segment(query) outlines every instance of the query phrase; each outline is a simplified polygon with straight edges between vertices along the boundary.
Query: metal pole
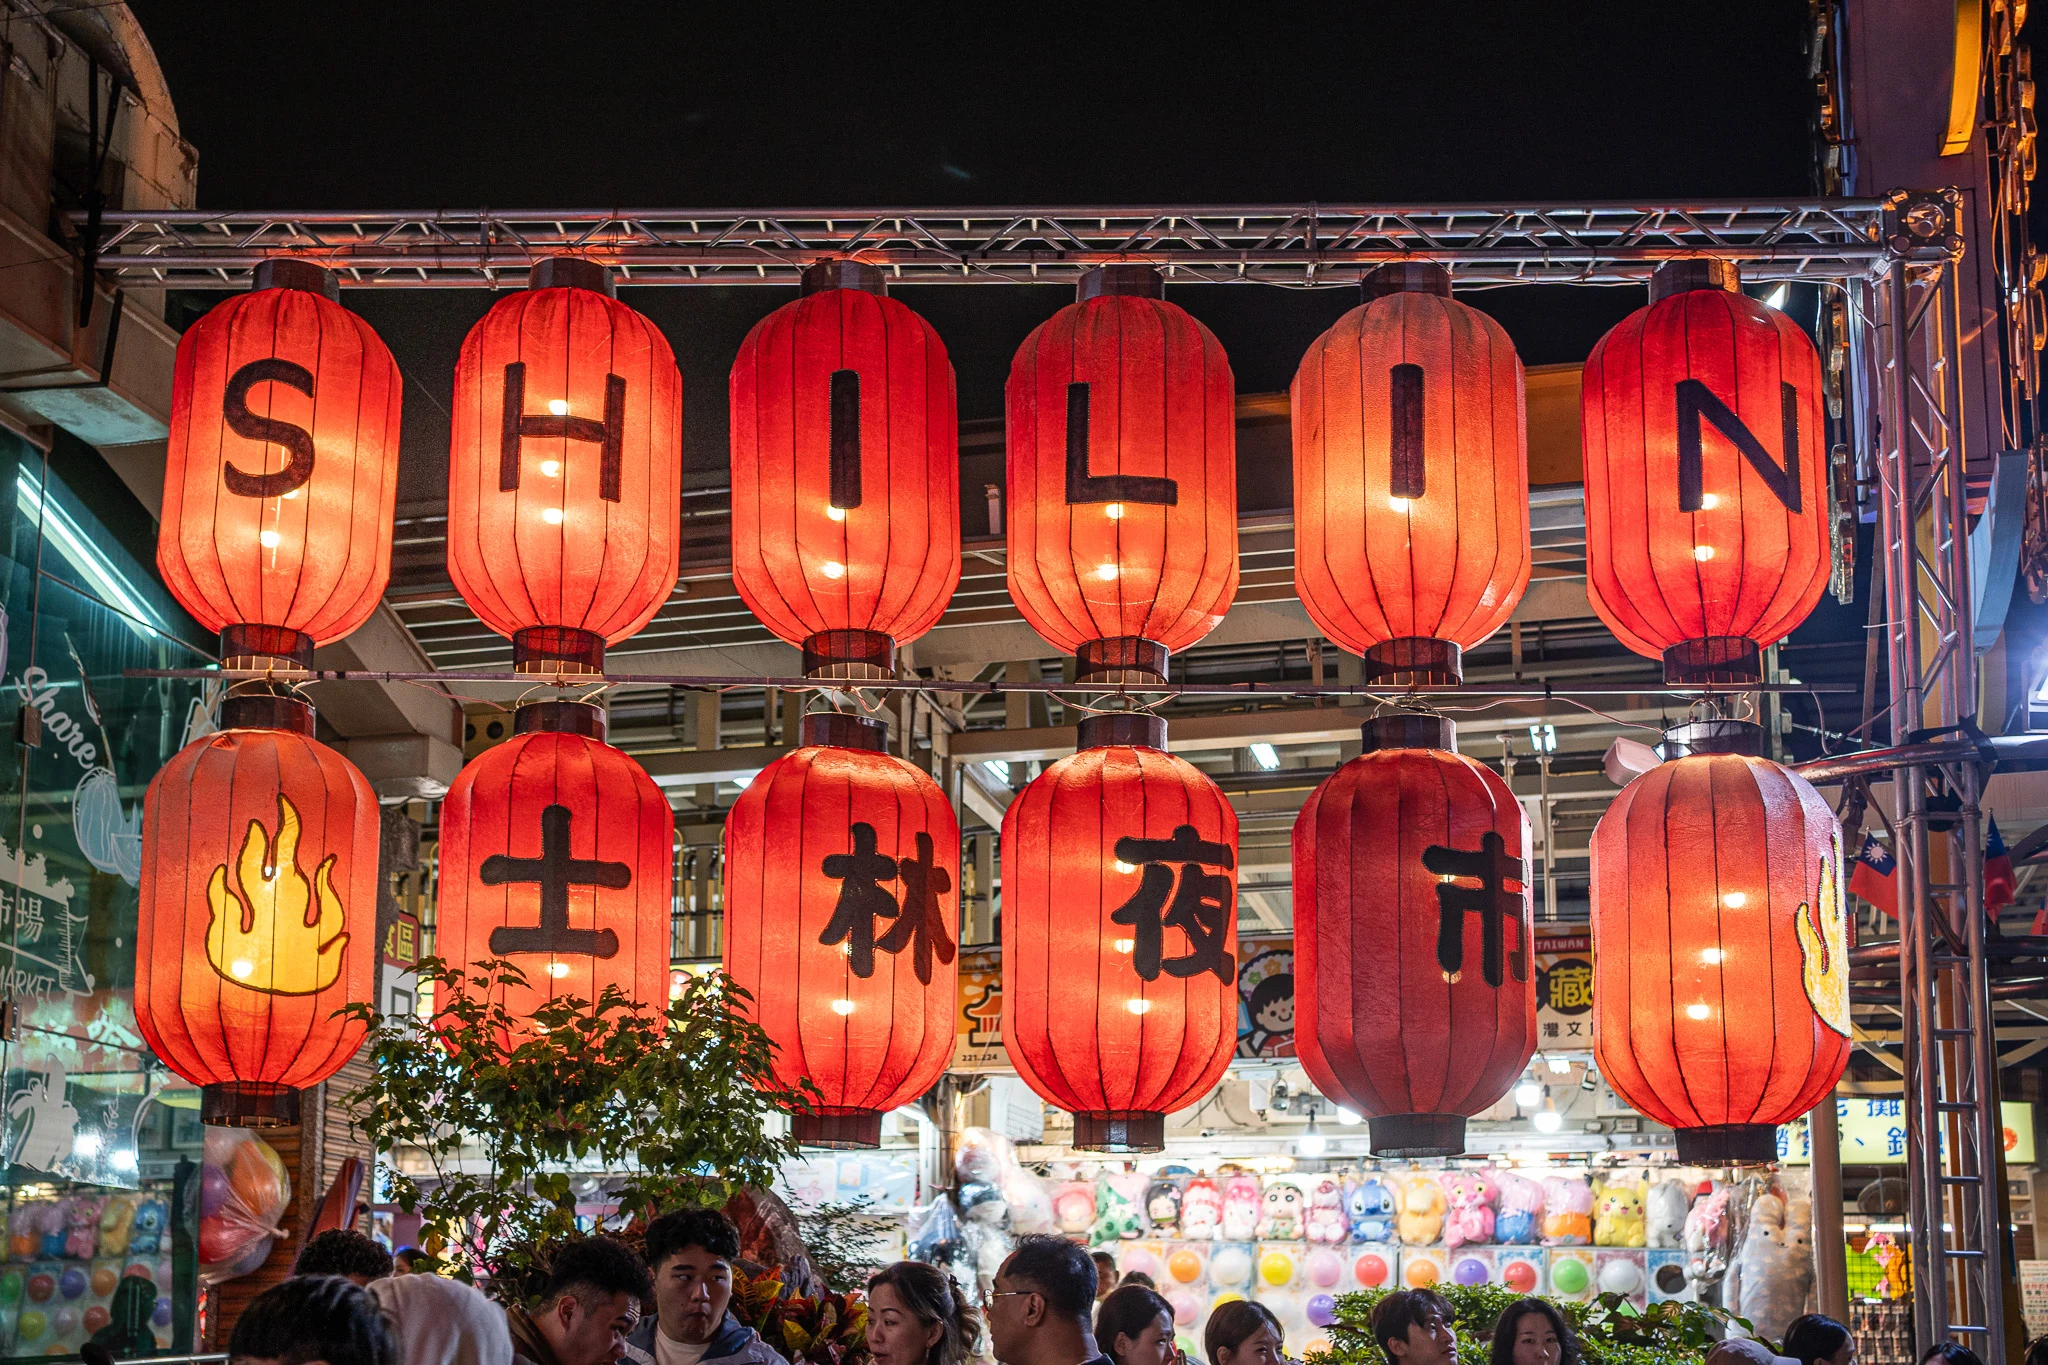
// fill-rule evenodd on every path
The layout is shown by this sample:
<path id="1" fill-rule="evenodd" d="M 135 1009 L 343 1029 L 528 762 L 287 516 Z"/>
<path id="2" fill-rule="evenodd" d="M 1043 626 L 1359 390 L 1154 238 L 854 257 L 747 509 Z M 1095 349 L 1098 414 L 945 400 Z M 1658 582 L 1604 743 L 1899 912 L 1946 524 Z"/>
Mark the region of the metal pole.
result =
<path id="1" fill-rule="evenodd" d="M 1838 1101 L 1831 1092 L 1809 1114 L 1811 1157 L 1814 1268 L 1818 1311 L 1845 1323 L 1849 1318 L 1846 1254 L 1842 1212 L 1843 1195 L 1841 1170 Z"/>

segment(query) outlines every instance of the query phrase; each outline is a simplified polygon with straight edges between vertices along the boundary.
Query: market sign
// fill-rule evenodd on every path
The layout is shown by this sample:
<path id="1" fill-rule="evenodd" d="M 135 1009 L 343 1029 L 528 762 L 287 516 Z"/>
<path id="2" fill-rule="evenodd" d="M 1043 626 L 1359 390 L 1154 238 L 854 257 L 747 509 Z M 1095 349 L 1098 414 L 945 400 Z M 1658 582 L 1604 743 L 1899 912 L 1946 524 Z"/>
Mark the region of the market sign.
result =
<path id="1" fill-rule="evenodd" d="M 1838 1097 L 1836 1103 L 1840 1136 L 1840 1157 L 1842 1165 L 1899 1165 L 1905 1162 L 1906 1124 L 1903 1099 L 1899 1095 Z M 2033 1106 L 2028 1102 L 2001 1103 L 2004 1157 L 2008 1165 L 2031 1165 L 2035 1159 Z M 1803 1116 L 1778 1128 L 1779 1159 L 1787 1164 L 1811 1164 L 1811 1141 L 1807 1117 Z"/>
<path id="2" fill-rule="evenodd" d="M 956 1018 L 956 1045 L 950 1069 L 956 1072 L 982 1073 L 1012 1070 L 1002 1037 L 1002 976 L 1000 955 L 994 952 L 962 953 L 958 978 L 958 1012 Z"/>
<path id="3" fill-rule="evenodd" d="M 1537 975 L 1537 1051 L 1542 1052 L 1590 1052 L 1593 1046 L 1592 988 L 1593 958 L 1590 933 L 1544 935 L 1539 928 L 1535 942 Z"/>

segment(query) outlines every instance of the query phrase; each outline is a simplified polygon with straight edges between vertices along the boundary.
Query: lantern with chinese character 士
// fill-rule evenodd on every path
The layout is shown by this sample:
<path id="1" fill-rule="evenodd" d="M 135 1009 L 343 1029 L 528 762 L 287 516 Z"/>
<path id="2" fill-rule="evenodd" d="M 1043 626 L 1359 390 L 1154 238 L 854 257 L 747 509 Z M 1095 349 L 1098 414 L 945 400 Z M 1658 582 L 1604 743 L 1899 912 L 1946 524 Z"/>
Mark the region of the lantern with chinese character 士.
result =
<path id="1" fill-rule="evenodd" d="M 1665 680 L 1672 685 L 1761 681 L 1761 647 L 1778 642 L 1810 613 L 1830 577 L 1829 514 L 1818 355 L 1805 333 L 1785 314 L 1742 296 L 1734 267 L 1718 261 L 1681 260 L 1660 267 L 1651 283 L 1651 303 L 1614 327 L 1595 348 L 1584 368 L 1582 403 L 1589 598 L 1597 614 L 1629 649 L 1664 662 Z"/>
<path id="2" fill-rule="evenodd" d="M 1364 658 L 1366 680 L 1455 685 L 1462 677 L 1462 654 L 1504 624 L 1525 591 L 1531 571 L 1523 367 L 1504 329 L 1484 314 L 1452 299 L 1449 274 L 1434 264 L 1398 264 L 1378 269 L 1366 282 L 1367 303 L 1346 313 L 1305 354 L 1291 390 L 1295 478 L 1296 586 L 1304 606 L 1326 637 Z"/>
<path id="3" fill-rule="evenodd" d="M 1164 678 L 1168 654 L 1203 639 L 1226 613 L 1238 586 L 1234 381 L 1221 345 L 1205 326 L 1163 298 L 1161 276 L 1148 265 L 1115 265 L 1091 270 L 1081 281 L 1080 298 L 1031 333 L 1014 358 L 1007 388 L 1008 450 L 1007 572 L 1011 595 L 1028 622 L 1055 648 L 1075 654 L 1082 683 L 1155 682 Z"/>
<path id="4" fill-rule="evenodd" d="M 452 784 L 441 808 L 436 947 L 449 966 L 475 973 L 479 963 L 500 958 L 517 967 L 527 983 L 470 983 L 516 1019 L 561 996 L 596 1003 L 607 987 L 617 987 L 640 1011 L 652 1015 L 666 1009 L 671 940 L 674 828 L 671 805 L 638 762 L 606 743 L 603 710 L 582 702 L 552 701 L 525 704 L 514 712 L 514 736 L 468 763 Z"/>
<path id="5" fill-rule="evenodd" d="M 134 1011 L 145 1042 L 174 1072 L 200 1086 L 203 1122 L 249 1126 L 292 1125 L 299 1121 L 298 1091 L 327 1079 L 355 1054 L 367 1028 L 341 1011 L 374 1002 L 379 841 L 378 805 L 367 781 L 346 759 L 313 739 L 312 709 L 297 699 L 231 696 L 221 704 L 221 729 L 184 747 L 152 780 L 145 797 Z"/>
<path id="6" fill-rule="evenodd" d="M 1079 752 L 1055 763 L 1012 800 L 1002 827 L 1004 1041 L 1020 1076 L 1045 1100 L 1074 1114 L 1076 1147 L 1114 1151 L 1157 1151 L 1163 1144 L 1165 1114 L 1199 1101 L 1220 1080 L 1237 1045 L 1236 889 L 1237 818 L 1227 798 L 1201 770 L 1166 753 L 1165 721 L 1149 714 L 1091 715 L 1079 724 Z"/>
<path id="7" fill-rule="evenodd" d="M 1762 758 L 1759 728 L 1739 722 L 1707 720 L 1674 730 L 1666 741 L 1692 751 L 1640 775 L 1619 794 L 1596 828 L 1591 845 L 1595 1047 L 1600 1073 L 1624 1102 L 1676 1130 L 1681 1163 L 1707 1165 L 1776 1159 L 1775 1127 L 1806 1113 L 1832 1092 L 1844 1071 L 1850 1048 L 1849 971 L 1839 827 L 1825 800 L 1798 774 Z"/>
<path id="8" fill-rule="evenodd" d="M 464 340 L 456 371 L 449 470 L 448 563 L 453 584 L 484 623 L 513 642 L 515 668 L 544 673 L 601 673 L 605 646 L 638 632 L 665 603 L 677 580 L 680 522 L 681 380 L 668 343 L 651 321 L 615 299 L 608 269 L 576 258 L 551 258 L 533 267 L 530 287 L 498 302 Z"/>
<path id="9" fill-rule="evenodd" d="M 1536 1016 L 1527 818 L 1515 796 L 1490 768 L 1456 753 L 1452 722 L 1433 715 L 1397 714 L 1379 717 L 1363 726 L 1365 752 L 1322 782 L 1304 805 L 1293 829 L 1297 1049 L 1305 1070 L 1320 1092 L 1368 1117 L 1374 1155 L 1426 1158 L 1463 1152 L 1467 1119 L 1497 1103 L 1522 1073 L 1536 1049 Z"/>
<path id="10" fill-rule="evenodd" d="M 948 1068 L 955 1040 L 959 834 L 956 818 L 939 785 L 914 765 L 886 754 L 881 724 L 844 714 L 813 714 L 802 721 L 802 746 L 763 769 L 734 804 L 725 827 L 725 971 L 752 996 L 752 1015 L 776 1044 L 774 1078 L 786 1089 L 814 1088 L 810 1109 L 792 1116 L 795 1138 L 808 1147 L 872 1147 L 879 1144 L 881 1115 L 924 1094 Z"/>
<path id="11" fill-rule="evenodd" d="M 835 677 L 893 677 L 894 646 L 922 636 L 939 619 L 959 580 L 958 442 L 953 370 L 941 339 L 919 315 L 887 296 L 879 268 L 835 260 L 805 270 L 802 297 L 771 314 L 749 331 L 730 374 L 733 583 L 750 609 L 780 637 L 803 648 L 806 674 Z"/>
<path id="12" fill-rule="evenodd" d="M 222 660 L 233 667 L 277 660 L 310 668 L 313 647 L 354 631 L 378 606 L 390 575 L 402 388 L 396 362 L 368 324 L 340 304 L 333 274 L 303 261 L 273 260 L 258 267 L 254 290 L 217 305 L 183 334 L 177 347 L 157 564 L 166 586 L 199 622 L 222 634 Z"/>

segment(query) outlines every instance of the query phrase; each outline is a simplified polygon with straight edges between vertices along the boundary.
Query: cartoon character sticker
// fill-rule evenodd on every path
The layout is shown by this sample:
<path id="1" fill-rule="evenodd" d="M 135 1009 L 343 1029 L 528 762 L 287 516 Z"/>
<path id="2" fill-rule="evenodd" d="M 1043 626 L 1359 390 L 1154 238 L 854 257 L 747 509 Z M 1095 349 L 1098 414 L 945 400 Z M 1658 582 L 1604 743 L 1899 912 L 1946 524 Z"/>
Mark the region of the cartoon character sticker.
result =
<path id="1" fill-rule="evenodd" d="M 1294 985 L 1294 957 L 1291 940 L 1252 955 L 1239 973 L 1238 987 L 1240 998 L 1238 1057 L 1292 1057 L 1296 1055 L 1294 1035 L 1295 998 Z"/>

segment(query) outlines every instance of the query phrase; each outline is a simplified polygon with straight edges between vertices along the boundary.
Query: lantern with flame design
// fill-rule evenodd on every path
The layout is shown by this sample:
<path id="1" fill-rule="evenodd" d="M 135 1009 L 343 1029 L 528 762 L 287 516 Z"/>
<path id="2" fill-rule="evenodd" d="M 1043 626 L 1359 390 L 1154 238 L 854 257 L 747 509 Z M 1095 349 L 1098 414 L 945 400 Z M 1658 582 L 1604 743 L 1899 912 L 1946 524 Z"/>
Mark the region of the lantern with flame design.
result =
<path id="1" fill-rule="evenodd" d="M 1701 1165 L 1776 1159 L 1775 1127 L 1803 1114 L 1832 1092 L 1844 1071 L 1850 1049 L 1849 971 L 1839 827 L 1825 800 L 1802 777 L 1762 757 L 1758 727 L 1734 721 L 1703 721 L 1671 731 L 1666 744 L 1692 751 L 1640 775 L 1619 794 L 1596 828 L 1591 845 L 1595 1047 L 1600 1073 L 1626 1103 L 1677 1130 L 1680 1162 Z"/>
<path id="2" fill-rule="evenodd" d="M 1020 1076 L 1045 1100 L 1074 1114 L 1076 1147 L 1115 1151 L 1157 1151 L 1163 1144 L 1165 1114 L 1200 1100 L 1221 1078 L 1235 1049 L 1237 1033 L 1236 870 L 1238 824 L 1229 800 L 1201 770 L 1166 753 L 1166 722 L 1154 716 L 1120 713 L 1089 716 L 1079 724 L 1079 752 L 1052 765 L 1011 801 L 1002 829 L 1004 1040 Z"/>
<path id="3" fill-rule="evenodd" d="M 615 299 L 608 269 L 576 258 L 551 258 L 534 266 L 530 288 L 498 302 L 464 340 L 456 371 L 449 473 L 448 561 L 452 582 L 486 625 L 513 640 L 515 668 L 540 672 L 602 672 L 604 647 L 634 634 L 656 614 L 676 584 L 679 554 L 682 384 L 669 344 L 652 322 Z"/>
<path id="4" fill-rule="evenodd" d="M 765 768 L 734 804 L 725 827 L 725 970 L 753 996 L 753 1015 L 777 1045 L 774 1076 L 784 1087 L 815 1086 L 814 1109 L 793 1117 L 796 1140 L 812 1147 L 873 1147 L 879 1144 L 881 1115 L 924 1094 L 947 1069 L 955 1041 L 959 833 L 956 819 L 938 784 L 914 765 L 885 753 L 882 725 L 844 714 L 813 714 L 802 720 L 802 746 Z"/>
<path id="5" fill-rule="evenodd" d="M 233 666 L 274 658 L 309 667 L 314 646 L 347 635 L 377 609 L 390 574 L 403 383 L 391 354 L 368 324 L 340 304 L 333 274 L 309 263 L 275 259 L 258 267 L 254 290 L 212 308 L 180 338 L 177 350 L 157 563 L 170 592 L 208 629 L 221 632 L 223 660 Z"/>
<path id="6" fill-rule="evenodd" d="M 337 1013 L 352 1005 L 373 1003 L 379 844 L 378 804 L 366 780 L 348 761 L 314 739 L 311 707 L 284 697 L 241 697 L 222 702 L 221 729 L 186 746 L 158 773 L 145 794 L 135 1008 L 143 1039 L 174 1072 L 202 1087 L 202 1121 L 265 1127 L 298 1123 L 298 1091 L 330 1077 L 355 1053 L 366 1032 L 362 1022 Z"/>

